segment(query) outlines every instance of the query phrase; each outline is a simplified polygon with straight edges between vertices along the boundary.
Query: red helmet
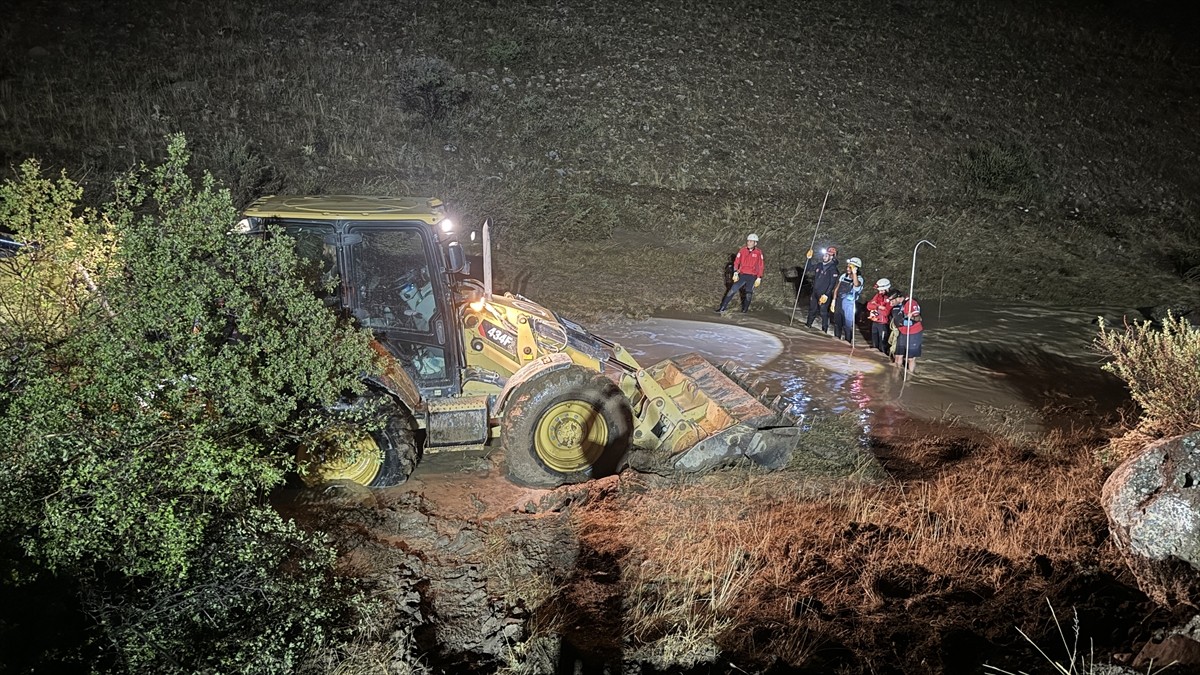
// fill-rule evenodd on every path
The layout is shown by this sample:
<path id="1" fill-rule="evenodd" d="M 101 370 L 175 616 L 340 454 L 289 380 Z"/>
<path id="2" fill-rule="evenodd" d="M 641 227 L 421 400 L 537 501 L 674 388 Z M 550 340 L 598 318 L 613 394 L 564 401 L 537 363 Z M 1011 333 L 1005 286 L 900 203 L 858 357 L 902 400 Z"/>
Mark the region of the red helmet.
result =
<path id="1" fill-rule="evenodd" d="M 830 255 L 832 256 L 836 256 L 837 252 L 837 248 L 834 246 L 830 246 L 826 248 L 826 252 Z"/>

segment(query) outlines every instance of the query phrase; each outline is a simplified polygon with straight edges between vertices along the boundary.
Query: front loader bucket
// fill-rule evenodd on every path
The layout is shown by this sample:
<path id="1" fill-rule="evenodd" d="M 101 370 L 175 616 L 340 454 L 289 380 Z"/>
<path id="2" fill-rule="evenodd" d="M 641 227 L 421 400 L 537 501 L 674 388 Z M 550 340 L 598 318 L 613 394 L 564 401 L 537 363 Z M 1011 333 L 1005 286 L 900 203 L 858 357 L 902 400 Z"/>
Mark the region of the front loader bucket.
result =
<path id="1" fill-rule="evenodd" d="M 786 462 L 797 441 L 797 420 L 782 407 L 779 395 L 771 402 L 767 390 L 756 391 L 730 365 L 720 368 L 695 352 L 663 361 L 639 372 L 636 377 L 643 400 L 634 408 L 637 415 L 633 443 L 641 452 L 635 452 L 630 461 L 635 469 L 659 472 L 663 470 L 691 472 L 713 467 L 743 455 L 768 468 L 777 468 Z"/>

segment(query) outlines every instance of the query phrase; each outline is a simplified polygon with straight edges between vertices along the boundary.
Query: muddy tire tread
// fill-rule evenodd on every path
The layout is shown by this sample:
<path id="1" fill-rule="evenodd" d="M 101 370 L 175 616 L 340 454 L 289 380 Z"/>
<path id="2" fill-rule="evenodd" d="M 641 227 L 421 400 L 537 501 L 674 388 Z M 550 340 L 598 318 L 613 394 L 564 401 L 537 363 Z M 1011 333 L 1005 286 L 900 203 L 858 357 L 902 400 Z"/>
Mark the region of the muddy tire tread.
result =
<path id="1" fill-rule="evenodd" d="M 368 486 L 372 488 L 382 488 L 393 487 L 404 483 L 411 475 L 418 463 L 420 454 L 416 443 L 415 430 L 416 426 L 412 417 L 404 407 L 394 401 L 389 400 L 383 408 L 387 415 L 387 422 L 385 426 L 372 434 L 383 453 L 383 461 L 379 471 Z"/>
<path id="2" fill-rule="evenodd" d="M 522 384 L 513 392 L 505 409 L 501 427 L 501 442 L 504 452 L 504 470 L 510 481 L 527 487 L 550 488 L 577 483 L 617 473 L 624 467 L 630 447 L 632 432 L 632 415 L 629 402 L 612 381 L 600 374 L 579 366 L 571 366 L 559 370 L 551 371 Z M 542 415 L 554 405 L 568 398 L 588 401 L 599 411 L 609 428 L 609 442 L 601 458 L 587 469 L 568 473 L 559 472 L 548 467 L 538 458 L 534 443 L 537 425 Z"/>

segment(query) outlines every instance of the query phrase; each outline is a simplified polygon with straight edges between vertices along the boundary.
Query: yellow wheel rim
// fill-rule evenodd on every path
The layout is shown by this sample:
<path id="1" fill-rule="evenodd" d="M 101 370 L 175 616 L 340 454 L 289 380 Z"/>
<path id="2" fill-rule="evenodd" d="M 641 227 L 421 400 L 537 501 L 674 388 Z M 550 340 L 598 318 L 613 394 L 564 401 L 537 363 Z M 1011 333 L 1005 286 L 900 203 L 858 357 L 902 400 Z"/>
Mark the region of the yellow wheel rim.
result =
<path id="1" fill-rule="evenodd" d="M 301 453 L 301 463 L 308 466 L 304 479 L 310 486 L 336 480 L 348 480 L 368 487 L 377 476 L 382 466 L 382 453 L 378 444 L 370 434 L 364 434 L 358 440 L 346 443 L 341 447 L 333 450 L 334 457 L 325 459 L 305 453 Z"/>
<path id="2" fill-rule="evenodd" d="M 602 415 L 588 402 L 572 400 L 559 403 L 550 408 L 541 419 L 537 427 L 535 449 L 539 458 L 550 469 L 564 473 L 571 473 L 589 468 L 601 457 L 608 442 L 608 429 Z"/>

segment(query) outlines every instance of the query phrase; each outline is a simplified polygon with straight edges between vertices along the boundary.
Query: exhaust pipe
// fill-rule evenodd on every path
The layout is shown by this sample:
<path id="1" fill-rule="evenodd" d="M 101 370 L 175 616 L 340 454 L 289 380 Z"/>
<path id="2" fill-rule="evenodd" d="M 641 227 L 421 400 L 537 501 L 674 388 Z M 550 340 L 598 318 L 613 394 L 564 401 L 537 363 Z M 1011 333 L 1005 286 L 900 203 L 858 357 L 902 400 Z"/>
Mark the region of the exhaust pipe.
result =
<path id="1" fill-rule="evenodd" d="M 490 242 L 490 218 L 484 220 L 482 228 L 483 264 L 483 279 L 485 296 L 484 301 L 490 301 L 492 297 L 492 262 Z"/>

